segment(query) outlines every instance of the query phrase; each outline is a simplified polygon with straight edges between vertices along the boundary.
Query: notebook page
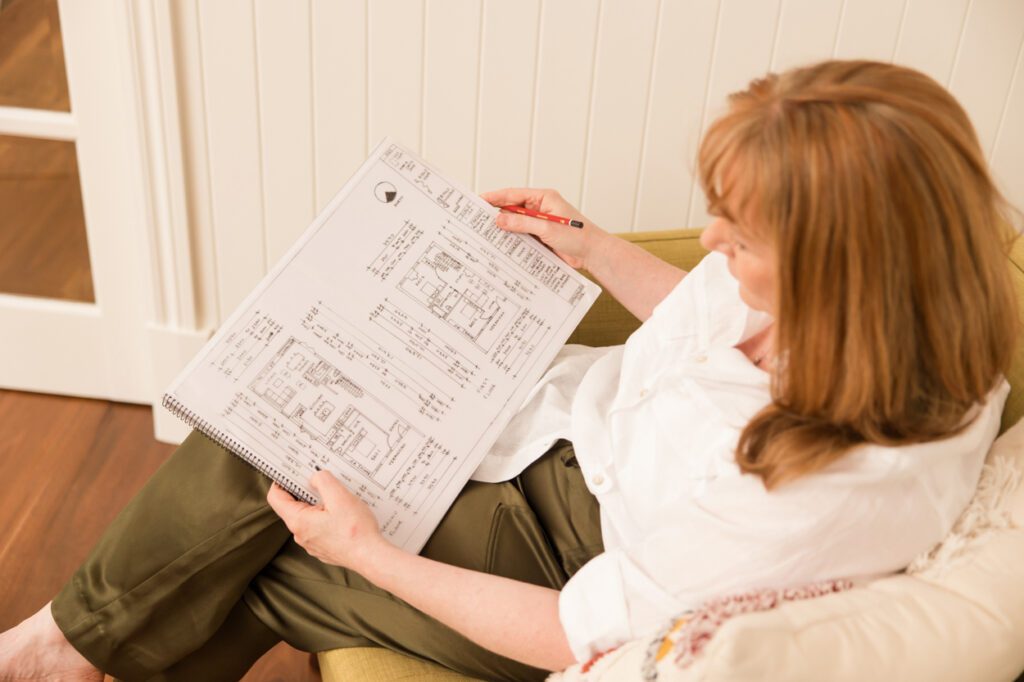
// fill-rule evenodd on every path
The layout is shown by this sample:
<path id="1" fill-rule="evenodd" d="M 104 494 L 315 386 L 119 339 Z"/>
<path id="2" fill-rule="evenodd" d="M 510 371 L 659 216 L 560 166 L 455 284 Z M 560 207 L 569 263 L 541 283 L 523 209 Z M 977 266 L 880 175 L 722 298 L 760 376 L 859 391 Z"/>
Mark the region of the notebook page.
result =
<path id="1" fill-rule="evenodd" d="M 410 551 L 419 551 L 455 497 L 599 293 L 599 288 L 529 237 L 505 232 L 493 225 L 497 210 L 399 145 L 386 139 L 274 268 L 221 327 L 166 391 L 187 409 L 254 454 L 308 500 L 317 500 L 307 481 L 317 469 L 328 469 L 371 506 L 387 538 Z"/>

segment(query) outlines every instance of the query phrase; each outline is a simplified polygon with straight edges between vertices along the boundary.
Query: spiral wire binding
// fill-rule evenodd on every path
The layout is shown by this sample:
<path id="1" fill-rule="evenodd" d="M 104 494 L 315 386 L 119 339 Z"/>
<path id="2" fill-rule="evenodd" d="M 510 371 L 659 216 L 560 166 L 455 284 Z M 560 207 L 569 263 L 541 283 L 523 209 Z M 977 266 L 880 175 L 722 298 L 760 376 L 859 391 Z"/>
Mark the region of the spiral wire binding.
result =
<path id="1" fill-rule="evenodd" d="M 261 459 L 246 447 L 223 432 L 215 428 L 208 422 L 182 404 L 176 397 L 168 393 L 163 396 L 162 405 L 191 428 L 197 429 L 209 438 L 246 462 L 273 480 L 295 497 L 311 504 L 317 504 L 316 500 L 303 490 L 289 478 Z"/>

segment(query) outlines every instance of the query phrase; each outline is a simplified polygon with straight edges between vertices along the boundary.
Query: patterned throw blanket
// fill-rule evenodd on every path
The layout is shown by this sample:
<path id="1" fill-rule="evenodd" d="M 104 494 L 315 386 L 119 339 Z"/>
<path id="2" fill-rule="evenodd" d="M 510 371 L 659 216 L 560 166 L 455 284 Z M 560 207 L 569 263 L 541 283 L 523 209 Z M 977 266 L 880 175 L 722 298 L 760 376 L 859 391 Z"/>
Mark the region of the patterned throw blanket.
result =
<path id="1" fill-rule="evenodd" d="M 851 580 L 829 580 L 823 582 L 787 589 L 760 589 L 710 600 L 694 612 L 689 612 L 677 618 L 653 638 L 645 659 L 643 674 L 645 680 L 658 678 L 655 669 L 656 663 L 671 655 L 677 667 L 685 668 L 692 664 L 720 627 L 734 616 L 773 609 L 785 602 L 809 599 L 847 590 L 855 586 Z"/>
<path id="2" fill-rule="evenodd" d="M 652 682 L 658 679 L 658 664 L 671 657 L 676 669 L 684 669 L 694 662 L 721 626 L 730 619 L 739 615 L 770 610 L 786 602 L 814 598 L 847 590 L 855 586 L 851 580 L 829 580 L 799 587 L 783 589 L 759 589 L 710 600 L 697 610 L 686 612 L 678 616 L 649 640 L 638 679 Z M 579 676 L 570 679 L 587 680 L 592 672 L 601 677 L 599 661 L 618 650 L 613 649 L 597 655 L 578 669 Z M 553 675 L 552 679 L 569 679 Z"/>

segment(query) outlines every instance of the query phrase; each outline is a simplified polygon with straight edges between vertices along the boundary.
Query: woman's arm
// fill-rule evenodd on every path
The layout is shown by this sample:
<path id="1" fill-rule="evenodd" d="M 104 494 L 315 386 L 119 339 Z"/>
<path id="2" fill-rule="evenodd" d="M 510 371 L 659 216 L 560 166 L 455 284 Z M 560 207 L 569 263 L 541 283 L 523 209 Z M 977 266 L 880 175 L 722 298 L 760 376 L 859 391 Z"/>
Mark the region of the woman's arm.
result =
<path id="1" fill-rule="evenodd" d="M 532 666 L 548 670 L 560 670 L 575 662 L 558 614 L 559 591 L 438 562 L 400 550 L 382 537 L 372 511 L 329 473 L 320 471 L 309 481 L 322 500 L 322 505 L 311 506 L 297 500 L 275 484 L 268 493 L 268 502 L 292 532 L 297 543 L 313 556 L 325 562 L 354 570 L 375 584 L 450 627 L 486 649 Z"/>
<path id="2" fill-rule="evenodd" d="M 358 572 L 375 584 L 442 622 L 483 647 L 512 659 L 546 670 L 562 670 L 575 662 L 559 618 L 557 590 L 449 565 L 409 553 L 385 542 L 377 551 L 375 559 Z"/>
<path id="3" fill-rule="evenodd" d="M 610 294 L 642 322 L 649 318 L 655 306 L 665 298 L 687 273 L 650 253 L 641 247 L 611 234 L 606 233 L 597 241 L 584 267 Z"/>
<path id="4" fill-rule="evenodd" d="M 648 318 L 656 305 L 678 284 L 686 272 L 662 260 L 636 245 L 606 232 L 585 217 L 553 190 L 521 188 L 509 188 L 481 194 L 482 198 L 496 206 L 521 205 L 531 209 L 581 220 L 585 224 L 582 229 L 518 214 L 502 213 L 497 222 L 500 228 L 514 232 L 532 234 L 572 267 L 587 269 L 605 289 L 628 310 L 642 321 Z"/>

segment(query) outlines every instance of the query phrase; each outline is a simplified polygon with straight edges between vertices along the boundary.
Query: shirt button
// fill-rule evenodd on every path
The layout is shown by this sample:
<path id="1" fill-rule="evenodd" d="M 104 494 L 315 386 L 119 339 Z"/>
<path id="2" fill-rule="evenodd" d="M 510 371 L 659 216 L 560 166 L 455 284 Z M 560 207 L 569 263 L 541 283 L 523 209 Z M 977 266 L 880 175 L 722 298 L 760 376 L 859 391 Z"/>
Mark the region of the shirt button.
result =
<path id="1" fill-rule="evenodd" d="M 648 394 L 648 390 L 645 388 L 640 390 L 639 395 L 640 398 L 643 398 Z"/>
<path id="2" fill-rule="evenodd" d="M 605 477 L 601 474 L 594 474 L 591 479 L 592 483 L 596 486 L 601 486 L 605 481 Z"/>
<path id="3" fill-rule="evenodd" d="M 701 364 L 705 363 L 708 359 L 707 355 L 703 354 L 700 354 L 694 357 L 694 361 Z"/>

